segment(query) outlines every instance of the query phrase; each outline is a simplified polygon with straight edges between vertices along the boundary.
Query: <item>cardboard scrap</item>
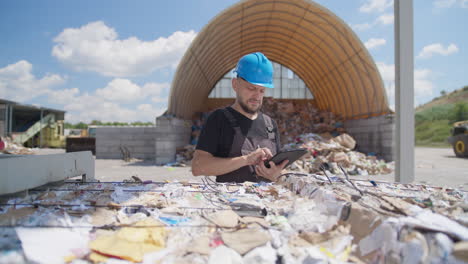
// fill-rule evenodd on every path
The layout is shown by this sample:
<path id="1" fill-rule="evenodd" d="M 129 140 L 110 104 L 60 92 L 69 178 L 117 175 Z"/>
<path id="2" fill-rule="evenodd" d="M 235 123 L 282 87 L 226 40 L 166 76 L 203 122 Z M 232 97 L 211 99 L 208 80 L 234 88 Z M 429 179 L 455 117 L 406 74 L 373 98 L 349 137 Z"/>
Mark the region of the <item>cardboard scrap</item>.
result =
<path id="1" fill-rule="evenodd" d="M 24 218 L 29 216 L 33 214 L 37 209 L 33 207 L 22 207 L 24 208 L 13 209 L 15 208 L 10 208 L 6 213 L 2 214 L 0 214 L 0 224 L 3 225 L 8 225 L 13 224 Z"/>
<path id="2" fill-rule="evenodd" d="M 333 138 L 333 140 L 341 145 L 346 148 L 350 149 L 350 150 L 354 149 L 356 145 L 356 141 L 348 134 L 345 133 Z"/>
<path id="3" fill-rule="evenodd" d="M 270 225 L 269 221 L 268 223 L 264 218 L 257 217 L 245 216 L 240 219 L 240 222 L 247 224 L 256 223 L 263 227 L 269 227 Z"/>
<path id="4" fill-rule="evenodd" d="M 151 218 L 147 218 L 134 224 L 140 227 L 125 227 L 108 236 L 101 236 L 97 238 L 89 244 L 90 249 L 96 253 L 106 256 L 110 256 L 134 262 L 142 262 L 144 254 L 155 251 L 158 251 L 165 248 L 165 241 L 167 233 L 166 229 L 163 227 L 150 227 L 152 226 L 158 226 L 163 224 Z"/>
<path id="5" fill-rule="evenodd" d="M 453 250 L 453 255 L 457 258 L 466 262 L 468 262 L 468 241 L 462 241 L 455 244 Z"/>
<path id="6" fill-rule="evenodd" d="M 193 239 L 188 248 L 187 247 L 187 252 L 197 253 L 200 254 L 205 255 L 209 255 L 211 250 L 210 245 L 210 237 L 206 235 L 204 235 Z"/>
<path id="7" fill-rule="evenodd" d="M 225 244 L 236 251 L 240 254 L 243 255 L 253 249 L 257 247 L 265 244 L 271 240 L 271 236 L 267 233 L 261 230 L 256 228 L 257 229 L 243 229 L 233 232 L 225 232 L 221 234 L 221 236 Z"/>
<path id="8" fill-rule="evenodd" d="M 230 210 L 221 210 L 223 211 L 218 211 L 214 213 L 205 215 L 205 218 L 211 222 L 217 225 L 217 226 L 231 228 L 236 227 L 239 221 L 239 216 L 234 211 Z"/>

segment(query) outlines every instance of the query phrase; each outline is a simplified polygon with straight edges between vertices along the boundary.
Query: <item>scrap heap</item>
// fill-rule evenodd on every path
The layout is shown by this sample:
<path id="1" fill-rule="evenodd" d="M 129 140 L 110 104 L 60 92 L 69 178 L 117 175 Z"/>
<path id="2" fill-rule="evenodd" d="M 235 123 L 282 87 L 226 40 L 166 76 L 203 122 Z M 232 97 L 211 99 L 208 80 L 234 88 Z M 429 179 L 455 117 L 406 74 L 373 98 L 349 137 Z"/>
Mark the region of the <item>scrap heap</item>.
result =
<path id="1" fill-rule="evenodd" d="M 12 199 L 0 205 L 0 263 L 89 263 L 110 262 L 117 263 L 344 263 L 462 263 L 468 259 L 468 194 L 456 190 L 414 185 L 404 185 L 363 181 L 352 181 L 334 176 L 290 174 L 282 177 L 278 184 L 264 183 L 218 184 L 207 178 L 201 183 L 191 182 L 158 183 L 148 182 L 104 183 L 88 183 L 66 182 L 61 186 L 32 190 L 27 197 Z"/>
<path id="2" fill-rule="evenodd" d="M 293 163 L 290 170 L 308 173 L 322 173 L 320 166 L 324 163 L 329 164 L 329 169 L 335 174 L 341 173 L 339 166 L 343 168 L 351 175 L 375 175 L 391 173 L 394 169 L 394 162 L 387 163 L 383 160 L 379 160 L 376 156 L 367 156 L 366 154 L 356 151 L 352 151 L 355 147 L 356 143 L 352 137 L 347 134 L 342 134 L 335 137 L 310 133 L 301 135 L 297 138 L 297 142 L 284 145 L 285 150 L 301 148 L 307 148 L 310 154 Z"/>
<path id="3" fill-rule="evenodd" d="M 176 163 L 180 164 L 181 165 L 190 165 L 193 158 L 193 154 L 195 150 L 196 145 L 187 145 L 183 147 L 176 149 Z"/>
<path id="4" fill-rule="evenodd" d="M 5 154 L 24 155 L 30 155 L 35 153 L 29 148 L 23 147 L 22 145 L 15 143 L 8 137 L 3 137 L 1 138 L 0 139 L 0 154 Z"/>
<path id="5" fill-rule="evenodd" d="M 338 165 L 344 168 L 349 174 L 356 175 L 368 175 L 387 174 L 392 172 L 394 167 L 393 163 L 387 163 L 383 160 L 378 160 L 376 156 L 369 156 L 365 154 L 354 150 L 356 146 L 356 142 L 350 135 L 346 134 L 343 125 L 344 120 L 331 112 L 317 110 L 310 101 L 299 102 L 283 101 L 278 101 L 271 98 L 264 98 L 263 108 L 262 109 L 264 113 L 270 116 L 277 122 L 284 150 L 303 148 L 307 148 L 310 154 L 296 162 L 291 168 L 292 170 L 309 173 L 321 173 L 320 166 L 324 162 L 330 164 L 331 170 L 335 173 L 340 173 Z"/>
<path id="6" fill-rule="evenodd" d="M 331 112 L 318 110 L 310 101 L 301 102 L 279 101 L 269 97 L 265 97 L 263 101 L 262 111 L 276 121 L 279 131 L 282 144 L 295 143 L 300 135 L 308 133 L 314 133 L 318 134 L 327 133 L 336 136 L 345 132 L 343 125 L 343 119 Z"/>

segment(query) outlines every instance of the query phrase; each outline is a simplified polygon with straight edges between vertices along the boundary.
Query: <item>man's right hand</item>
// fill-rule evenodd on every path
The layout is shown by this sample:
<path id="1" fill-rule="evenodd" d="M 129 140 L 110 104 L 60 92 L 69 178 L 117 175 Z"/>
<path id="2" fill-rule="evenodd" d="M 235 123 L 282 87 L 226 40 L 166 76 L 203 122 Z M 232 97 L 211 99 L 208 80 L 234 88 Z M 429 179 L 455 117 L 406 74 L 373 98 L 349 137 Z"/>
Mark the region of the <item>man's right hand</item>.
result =
<path id="1" fill-rule="evenodd" d="M 246 155 L 245 156 L 247 165 L 256 165 L 272 157 L 272 155 L 271 151 L 267 148 L 259 148 L 254 151 Z"/>

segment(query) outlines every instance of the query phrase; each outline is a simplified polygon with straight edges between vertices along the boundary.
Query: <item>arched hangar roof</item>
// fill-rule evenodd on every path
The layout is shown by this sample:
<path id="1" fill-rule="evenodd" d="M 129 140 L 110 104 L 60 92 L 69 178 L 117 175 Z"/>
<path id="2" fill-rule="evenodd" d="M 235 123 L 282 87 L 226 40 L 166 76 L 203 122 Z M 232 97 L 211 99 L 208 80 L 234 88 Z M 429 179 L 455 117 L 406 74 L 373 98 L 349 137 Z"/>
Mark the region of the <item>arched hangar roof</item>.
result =
<path id="1" fill-rule="evenodd" d="M 173 80 L 170 95 L 168 113 L 187 120 L 201 108 L 215 84 L 230 70 L 234 68 L 240 57 L 251 52 L 260 51 L 273 61 L 277 62 L 291 69 L 303 80 L 314 96 L 316 105 L 321 109 L 331 111 L 348 119 L 363 118 L 385 114 L 390 112 L 383 82 L 375 63 L 364 45 L 347 24 L 329 10 L 310 0 L 251 0 L 240 2 L 226 9 L 210 21 L 202 30 L 193 41 L 180 62 Z"/>

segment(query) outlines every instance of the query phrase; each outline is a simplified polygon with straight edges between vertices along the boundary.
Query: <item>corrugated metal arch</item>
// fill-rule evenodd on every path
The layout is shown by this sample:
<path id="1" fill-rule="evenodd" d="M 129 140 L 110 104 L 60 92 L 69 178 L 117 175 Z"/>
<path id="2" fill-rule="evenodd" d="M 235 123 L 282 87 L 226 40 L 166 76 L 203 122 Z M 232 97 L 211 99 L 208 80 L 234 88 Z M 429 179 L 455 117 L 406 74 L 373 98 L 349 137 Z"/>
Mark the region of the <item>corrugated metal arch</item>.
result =
<path id="1" fill-rule="evenodd" d="M 390 113 L 384 86 L 379 72 L 372 58 L 363 44 L 347 24 L 327 9 L 314 2 L 306 0 L 253 0 L 240 2 L 223 11 L 209 22 L 193 41 L 178 66 L 171 88 L 168 113 L 189 120 L 195 112 L 199 111 L 215 84 L 230 70 L 234 68 L 240 57 L 251 52 L 260 51 L 273 61 L 277 62 L 291 69 L 303 80 L 314 96 L 316 105 L 321 109 L 331 111 L 348 119 L 363 118 Z"/>

